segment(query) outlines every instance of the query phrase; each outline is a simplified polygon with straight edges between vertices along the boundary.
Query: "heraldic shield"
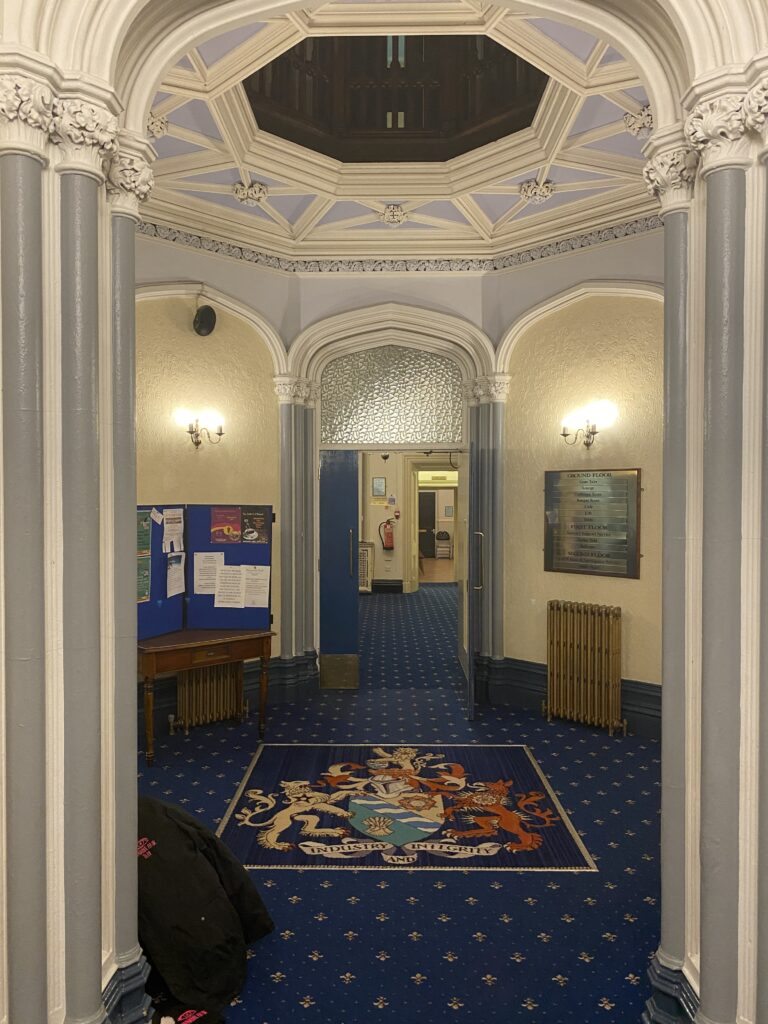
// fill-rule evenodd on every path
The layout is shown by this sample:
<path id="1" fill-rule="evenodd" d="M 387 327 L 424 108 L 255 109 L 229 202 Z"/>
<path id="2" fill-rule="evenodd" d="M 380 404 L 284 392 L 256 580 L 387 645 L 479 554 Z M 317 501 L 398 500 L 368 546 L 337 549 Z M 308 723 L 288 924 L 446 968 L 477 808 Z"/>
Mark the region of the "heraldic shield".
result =
<path id="1" fill-rule="evenodd" d="M 373 776 L 370 785 L 376 794 L 353 797 L 348 804 L 352 815 L 348 824 L 367 837 L 385 840 L 396 847 L 428 838 L 444 825 L 444 807 L 441 795 L 422 793 L 403 779 L 394 780 Z"/>
<path id="2" fill-rule="evenodd" d="M 527 747 L 511 745 L 411 746 L 267 744 L 259 749 L 219 829 L 233 853 L 249 868 L 335 867 L 412 869 L 489 868 L 496 870 L 595 870 L 594 864 Z"/>

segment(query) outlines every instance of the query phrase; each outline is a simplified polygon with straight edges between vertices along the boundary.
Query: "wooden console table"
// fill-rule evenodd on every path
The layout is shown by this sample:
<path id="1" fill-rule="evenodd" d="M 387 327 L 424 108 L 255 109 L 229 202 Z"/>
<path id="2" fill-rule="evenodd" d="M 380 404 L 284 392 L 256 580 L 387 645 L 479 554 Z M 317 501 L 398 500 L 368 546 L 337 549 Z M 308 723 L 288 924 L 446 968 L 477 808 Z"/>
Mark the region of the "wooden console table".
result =
<path id="1" fill-rule="evenodd" d="M 244 661 L 261 658 L 259 698 L 259 737 L 264 736 L 268 686 L 268 670 L 273 632 L 266 631 L 207 629 L 176 631 L 138 642 L 138 671 L 143 680 L 147 764 L 152 765 L 154 757 L 154 682 L 156 677 L 169 674 L 188 673 L 214 666 L 235 666 L 239 677 L 240 711 L 242 711 L 243 695 L 242 674 Z"/>

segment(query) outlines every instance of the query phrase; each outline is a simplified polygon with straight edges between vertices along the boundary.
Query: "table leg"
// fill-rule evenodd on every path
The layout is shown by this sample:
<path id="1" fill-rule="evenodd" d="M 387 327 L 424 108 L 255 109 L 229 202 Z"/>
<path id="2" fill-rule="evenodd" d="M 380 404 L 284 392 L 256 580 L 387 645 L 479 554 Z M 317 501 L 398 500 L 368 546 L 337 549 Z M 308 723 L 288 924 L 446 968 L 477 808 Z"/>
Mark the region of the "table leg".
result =
<path id="1" fill-rule="evenodd" d="M 259 720 L 258 724 L 259 732 L 259 737 L 263 738 L 265 731 L 267 703 L 268 689 L 268 673 L 269 661 L 271 653 L 271 643 L 268 637 L 262 649 L 259 699 Z"/>
<path id="2" fill-rule="evenodd" d="M 152 766 L 154 759 L 154 680 L 145 676 L 144 683 L 144 704 L 146 749 L 145 754 L 147 766 Z"/>

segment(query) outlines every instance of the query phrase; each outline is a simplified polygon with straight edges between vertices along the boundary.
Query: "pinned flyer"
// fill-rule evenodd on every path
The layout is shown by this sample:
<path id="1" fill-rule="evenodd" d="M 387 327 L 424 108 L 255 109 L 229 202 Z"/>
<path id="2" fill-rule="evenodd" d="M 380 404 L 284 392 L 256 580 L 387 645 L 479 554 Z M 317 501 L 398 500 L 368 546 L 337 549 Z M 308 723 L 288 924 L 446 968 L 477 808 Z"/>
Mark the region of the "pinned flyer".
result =
<path id="1" fill-rule="evenodd" d="M 244 605 L 244 595 L 245 583 L 242 565 L 220 565 L 217 570 L 214 600 L 214 608 L 242 609 Z"/>
<path id="2" fill-rule="evenodd" d="M 150 518 L 158 525 L 162 525 L 163 521 L 163 515 L 157 508 L 153 507 L 150 513 Z"/>
<path id="3" fill-rule="evenodd" d="M 224 552 L 194 552 L 194 594 L 199 595 L 214 595 L 216 591 L 216 579 L 218 568 L 224 565 Z"/>
<path id="4" fill-rule="evenodd" d="M 164 511 L 163 522 L 164 527 L 162 549 L 164 553 L 168 553 L 172 551 L 184 551 L 184 545 L 183 535 L 184 527 L 184 512 L 183 508 L 169 508 Z"/>
<path id="5" fill-rule="evenodd" d="M 185 592 L 185 562 L 186 556 L 184 552 L 174 552 L 168 554 L 167 561 L 167 585 L 166 596 L 170 598 Z"/>
<path id="6" fill-rule="evenodd" d="M 270 566 L 264 566 L 242 565 L 244 576 L 244 607 L 249 608 L 267 608 L 269 604 Z"/>

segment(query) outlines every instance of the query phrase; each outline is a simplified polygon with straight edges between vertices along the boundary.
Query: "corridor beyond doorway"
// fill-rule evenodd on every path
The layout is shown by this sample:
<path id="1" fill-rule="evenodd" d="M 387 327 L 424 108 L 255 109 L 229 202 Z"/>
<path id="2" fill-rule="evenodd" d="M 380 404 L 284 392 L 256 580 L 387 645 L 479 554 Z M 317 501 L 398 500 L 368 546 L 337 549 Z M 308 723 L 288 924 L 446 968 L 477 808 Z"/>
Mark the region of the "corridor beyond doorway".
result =
<path id="1" fill-rule="evenodd" d="M 447 687 L 459 691 L 465 682 L 456 651 L 457 587 L 451 584 L 422 585 L 414 594 L 382 594 L 360 595 L 360 677 L 361 689 L 422 689 Z"/>

